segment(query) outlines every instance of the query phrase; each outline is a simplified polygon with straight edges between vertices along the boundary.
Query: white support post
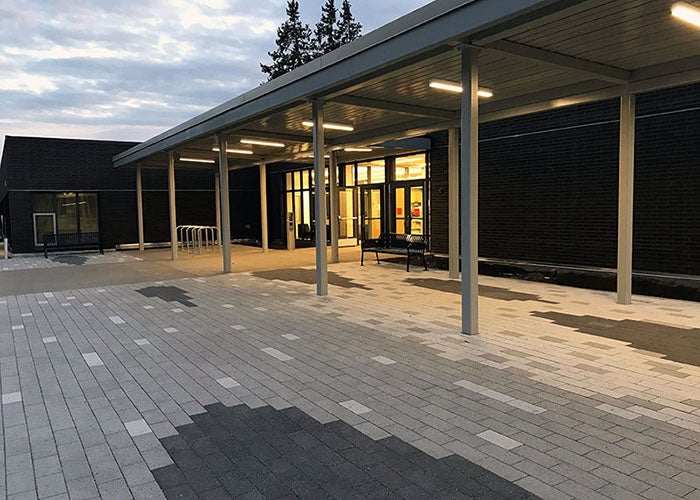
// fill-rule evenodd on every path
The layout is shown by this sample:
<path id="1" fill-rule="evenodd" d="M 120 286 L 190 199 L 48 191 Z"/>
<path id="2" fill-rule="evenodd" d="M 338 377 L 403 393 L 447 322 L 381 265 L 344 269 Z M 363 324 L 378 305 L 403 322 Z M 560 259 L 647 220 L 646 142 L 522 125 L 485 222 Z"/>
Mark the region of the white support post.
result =
<path id="1" fill-rule="evenodd" d="M 327 254 L 326 214 L 325 167 L 324 107 L 322 102 L 314 101 L 312 105 L 313 111 L 313 140 L 315 183 L 315 227 L 316 249 L 316 264 L 317 296 L 324 296 L 328 295 Z"/>
<path id="2" fill-rule="evenodd" d="M 330 202 L 330 215 L 329 219 L 330 225 L 331 249 L 331 263 L 336 263 L 340 262 L 339 253 L 339 195 L 337 169 L 337 151 L 330 151 L 329 172 Z"/>
<path id="3" fill-rule="evenodd" d="M 459 162 L 460 158 L 459 139 L 459 128 L 451 128 L 448 132 L 448 229 L 449 277 L 452 279 L 459 279 L 459 269 L 460 265 L 459 244 L 460 233 L 459 224 L 460 209 L 459 186 Z"/>
<path id="4" fill-rule="evenodd" d="M 168 182 L 169 204 L 170 231 L 171 241 L 171 256 L 172 260 L 176 260 L 178 257 L 177 221 L 176 212 L 175 172 L 175 159 L 174 154 L 172 151 L 168 153 L 168 160 L 169 164 L 168 169 Z"/>
<path id="5" fill-rule="evenodd" d="M 260 201 L 261 225 L 261 243 L 263 252 L 267 253 L 269 249 L 268 233 L 267 186 L 266 164 L 262 163 L 259 165 Z"/>
<path id="6" fill-rule="evenodd" d="M 463 92 L 461 96 L 461 179 L 460 193 L 461 205 L 462 305 L 462 333 L 471 335 L 478 334 L 478 137 L 479 115 L 478 93 L 479 83 L 478 61 L 479 57 L 478 50 L 472 47 L 463 47 L 461 66 Z"/>
<path id="7" fill-rule="evenodd" d="M 144 239 L 144 228 L 143 209 L 142 186 L 142 168 L 141 163 L 138 163 L 136 169 L 136 186 L 137 208 L 138 237 L 138 247 L 140 252 L 143 252 L 145 244 Z"/>
<path id="8" fill-rule="evenodd" d="M 635 95 L 626 94 L 621 97 L 620 103 L 619 186 L 618 230 L 617 291 L 617 303 L 626 305 L 632 302 L 633 224 L 634 186 L 635 129 Z"/>
<path id="9" fill-rule="evenodd" d="M 218 136 L 219 156 L 219 178 L 221 230 L 223 268 L 223 273 L 230 273 L 232 268 L 231 263 L 231 237 L 229 189 L 229 175 L 227 151 L 227 139 L 223 136 Z"/>
<path id="10" fill-rule="evenodd" d="M 214 171 L 214 180 L 215 202 L 215 208 L 216 226 L 218 234 L 218 241 L 219 251 L 221 251 L 223 246 L 222 243 L 221 220 L 221 209 L 220 186 L 220 177 L 218 171 Z"/>

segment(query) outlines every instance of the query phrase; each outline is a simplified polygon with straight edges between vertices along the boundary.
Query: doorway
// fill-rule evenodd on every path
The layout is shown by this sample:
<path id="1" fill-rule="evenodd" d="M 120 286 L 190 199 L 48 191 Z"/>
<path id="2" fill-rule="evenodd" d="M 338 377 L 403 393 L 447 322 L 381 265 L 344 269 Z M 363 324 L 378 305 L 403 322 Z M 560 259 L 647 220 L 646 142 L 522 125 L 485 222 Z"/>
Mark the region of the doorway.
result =
<path id="1" fill-rule="evenodd" d="M 395 209 L 394 228 L 397 233 L 401 233 L 417 235 L 422 235 L 426 234 L 426 222 L 425 218 L 426 194 L 425 183 L 419 183 L 403 184 L 394 188 L 394 205 Z"/>
<path id="2" fill-rule="evenodd" d="M 361 236 L 363 240 L 379 237 L 383 231 L 382 210 L 384 203 L 384 196 L 382 187 L 368 187 L 361 187 L 361 224 L 362 232 Z"/>

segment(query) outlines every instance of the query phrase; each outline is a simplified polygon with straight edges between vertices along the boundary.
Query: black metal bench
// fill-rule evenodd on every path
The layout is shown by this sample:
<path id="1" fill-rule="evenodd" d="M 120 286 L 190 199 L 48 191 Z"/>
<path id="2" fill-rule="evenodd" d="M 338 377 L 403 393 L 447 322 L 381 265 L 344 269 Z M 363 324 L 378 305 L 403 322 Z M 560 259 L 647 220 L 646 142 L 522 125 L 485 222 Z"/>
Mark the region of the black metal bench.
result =
<path id="1" fill-rule="evenodd" d="M 363 240 L 361 244 L 362 253 L 361 258 L 361 265 L 364 265 L 364 252 L 375 252 L 378 265 L 380 262 L 379 257 L 379 253 L 393 254 L 398 255 L 406 255 L 407 259 L 407 272 L 410 271 L 410 260 L 413 255 L 421 258 L 425 270 L 427 270 L 427 265 L 425 255 L 428 245 L 428 241 L 426 235 L 414 235 L 394 233 L 383 233 L 379 238 Z"/>
<path id="2" fill-rule="evenodd" d="M 44 235 L 44 252 L 45 258 L 48 258 L 48 251 L 72 250 L 81 249 L 79 250 L 98 249 L 100 254 L 104 254 L 102 239 L 100 233 L 93 232 L 89 233 L 53 234 Z"/>

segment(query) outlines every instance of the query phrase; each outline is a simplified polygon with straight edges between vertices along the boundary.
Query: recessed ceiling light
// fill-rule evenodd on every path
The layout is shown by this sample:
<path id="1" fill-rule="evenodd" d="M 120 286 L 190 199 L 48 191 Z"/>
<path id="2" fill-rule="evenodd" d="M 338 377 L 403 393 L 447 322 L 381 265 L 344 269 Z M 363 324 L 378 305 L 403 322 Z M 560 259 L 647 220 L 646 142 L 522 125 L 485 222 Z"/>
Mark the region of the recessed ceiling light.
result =
<path id="1" fill-rule="evenodd" d="M 240 143 L 250 145 L 255 145 L 280 148 L 286 147 L 284 143 L 268 141 L 253 139 L 241 139 Z"/>
<path id="2" fill-rule="evenodd" d="M 209 159 L 197 158 L 181 157 L 179 161 L 186 162 L 199 163 L 214 164 L 216 160 Z"/>
<path id="3" fill-rule="evenodd" d="M 324 122 L 323 128 L 326 129 L 333 130 L 346 131 L 350 132 L 354 131 L 354 127 L 351 125 L 335 123 L 328 122 Z M 314 123 L 312 122 L 314 121 L 306 120 L 302 122 L 302 126 L 309 127 L 313 127 Z"/>
<path id="4" fill-rule="evenodd" d="M 684 2 L 677 2 L 672 5 L 671 10 L 672 15 L 677 18 L 694 25 L 695 26 L 700 27 L 700 10 Z"/>
<path id="5" fill-rule="evenodd" d="M 457 93 L 463 92 L 463 88 L 461 84 L 455 82 L 444 80 L 433 80 L 428 84 L 431 88 Z M 478 91 L 479 97 L 488 98 L 493 97 L 493 92 L 491 89 L 480 87 Z"/>
<path id="6" fill-rule="evenodd" d="M 228 153 L 237 154 L 248 155 L 252 155 L 254 154 L 252 150 L 239 149 L 231 148 L 227 148 L 226 151 Z M 219 153 L 220 149 L 221 148 L 215 147 L 211 150 Z"/>
<path id="7" fill-rule="evenodd" d="M 343 150 L 346 152 L 372 152 L 373 150 L 374 149 L 370 148 L 350 147 Z"/>

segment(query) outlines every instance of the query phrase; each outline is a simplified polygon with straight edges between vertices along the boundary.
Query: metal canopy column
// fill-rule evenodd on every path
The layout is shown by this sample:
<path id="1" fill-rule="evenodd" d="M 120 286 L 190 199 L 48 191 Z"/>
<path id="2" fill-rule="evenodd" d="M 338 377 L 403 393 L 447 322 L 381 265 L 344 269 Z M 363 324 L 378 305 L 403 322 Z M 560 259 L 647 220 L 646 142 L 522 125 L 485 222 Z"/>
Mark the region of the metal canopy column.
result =
<path id="1" fill-rule="evenodd" d="M 336 263 L 340 262 L 339 255 L 339 194 L 337 174 L 337 151 L 330 151 L 329 172 L 330 200 L 330 215 L 329 219 L 330 223 L 331 251 L 330 263 Z"/>
<path id="2" fill-rule="evenodd" d="M 136 187 L 137 209 L 138 233 L 138 247 L 140 252 L 144 252 L 144 231 L 143 210 L 142 187 L 142 168 L 141 163 L 138 163 L 136 170 Z"/>
<path id="3" fill-rule="evenodd" d="M 223 273 L 231 273 L 231 237 L 230 220 L 229 187 L 229 176 L 227 152 L 227 139 L 223 136 L 218 136 L 219 156 L 219 182 L 221 222 L 221 231 L 223 266 Z"/>
<path id="4" fill-rule="evenodd" d="M 260 199 L 261 227 L 261 243 L 263 252 L 267 253 L 269 248 L 268 235 L 267 187 L 266 164 L 262 163 L 259 166 Z"/>
<path id="5" fill-rule="evenodd" d="M 327 257 L 326 213 L 325 166 L 324 106 L 322 102 L 314 101 L 312 105 L 313 111 L 313 138 L 315 185 L 315 227 L 316 249 L 316 265 L 317 295 L 324 296 L 328 294 Z"/>
<path id="6" fill-rule="evenodd" d="M 175 159 L 174 154 L 172 151 L 168 153 L 168 182 L 169 204 L 170 233 L 171 239 L 171 256 L 172 260 L 176 260 L 178 257 L 178 251 L 176 207 L 175 178 Z"/>
<path id="7" fill-rule="evenodd" d="M 631 94 L 622 95 L 620 102 L 619 188 L 618 225 L 617 297 L 617 304 L 632 304 L 632 270 L 633 248 L 633 221 L 634 187 L 635 105 L 635 96 Z"/>
<path id="8" fill-rule="evenodd" d="M 460 235 L 459 224 L 460 203 L 459 194 L 459 161 L 460 157 L 459 140 L 459 129 L 455 128 L 451 128 L 448 132 L 448 231 L 449 277 L 453 279 L 459 279 L 460 258 L 459 251 L 459 239 Z"/>
<path id="9" fill-rule="evenodd" d="M 221 218 L 221 209 L 220 186 L 220 180 L 219 173 L 215 170 L 214 175 L 215 206 L 216 224 L 218 235 L 218 241 L 219 249 L 221 252 L 222 246 Z"/>
<path id="10" fill-rule="evenodd" d="M 463 89 L 461 97 L 461 176 L 460 195 L 462 275 L 462 333 L 467 334 L 478 334 L 478 137 L 479 115 L 478 92 L 479 84 L 478 61 L 478 49 L 463 46 L 461 62 L 462 85 Z"/>

